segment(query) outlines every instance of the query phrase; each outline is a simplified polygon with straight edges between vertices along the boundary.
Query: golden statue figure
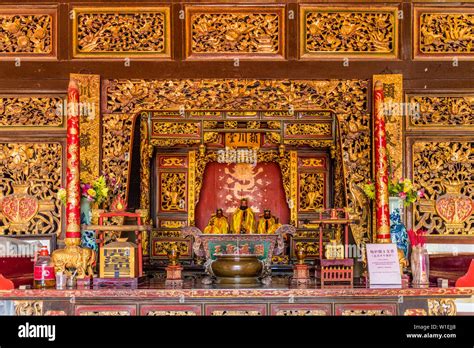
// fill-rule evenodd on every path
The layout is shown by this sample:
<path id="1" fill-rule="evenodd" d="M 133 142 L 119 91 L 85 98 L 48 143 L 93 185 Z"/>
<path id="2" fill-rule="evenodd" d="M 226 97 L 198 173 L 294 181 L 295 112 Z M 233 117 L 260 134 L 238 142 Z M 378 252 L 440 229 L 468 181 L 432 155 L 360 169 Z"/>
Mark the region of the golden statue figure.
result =
<path id="1" fill-rule="evenodd" d="M 229 230 L 229 225 L 227 219 L 228 218 L 223 215 L 223 211 L 220 207 L 216 210 L 216 214 L 213 214 L 210 219 L 207 226 L 205 227 L 204 232 L 206 234 L 228 234 Z"/>
<path id="2" fill-rule="evenodd" d="M 255 234 L 255 220 L 253 211 L 248 206 L 248 202 L 246 198 L 242 198 L 240 203 L 240 207 L 233 213 L 232 218 L 232 222 L 231 227 L 232 233 L 237 234 Z"/>
<path id="3" fill-rule="evenodd" d="M 263 215 L 261 215 L 258 224 L 257 233 L 260 234 L 270 234 L 275 233 L 276 230 L 282 225 L 278 223 L 278 218 L 275 217 L 271 215 L 271 211 L 269 209 L 265 209 Z"/>

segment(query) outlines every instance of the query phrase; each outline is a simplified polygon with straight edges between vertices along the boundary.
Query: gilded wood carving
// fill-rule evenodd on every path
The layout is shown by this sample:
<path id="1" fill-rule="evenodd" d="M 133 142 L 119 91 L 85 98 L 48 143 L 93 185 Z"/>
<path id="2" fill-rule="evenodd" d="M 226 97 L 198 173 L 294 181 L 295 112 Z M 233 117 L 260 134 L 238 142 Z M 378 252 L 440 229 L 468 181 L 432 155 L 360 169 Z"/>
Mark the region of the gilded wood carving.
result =
<path id="1" fill-rule="evenodd" d="M 433 235 L 474 235 L 474 214 L 467 218 L 462 224 L 462 228 L 452 228 L 441 211 L 437 211 L 435 205 L 438 200 L 447 193 L 456 193 L 450 188 L 459 187 L 459 193 L 474 201 L 474 181 L 472 176 L 474 159 L 474 141 L 415 141 L 412 146 L 412 168 L 414 181 L 419 188 L 425 188 L 425 198 L 414 205 L 413 214 L 413 224 L 415 229 L 423 228 Z"/>
<path id="2" fill-rule="evenodd" d="M 221 58 L 238 56 L 243 58 L 247 57 L 258 56 L 259 58 L 270 57 L 284 58 L 285 48 L 285 23 L 283 7 L 240 7 L 190 6 L 186 8 L 186 53 L 189 58 Z"/>
<path id="3" fill-rule="evenodd" d="M 54 58 L 56 54 L 56 9 L 35 9 L 31 8 L 27 9 L 12 9 L 0 9 L 0 59 L 5 58 L 14 58 L 18 57 L 31 59 L 46 58 Z"/>
<path id="4" fill-rule="evenodd" d="M 331 7 L 312 7 L 302 6 L 300 10 L 300 58 L 362 58 L 366 59 L 375 58 L 382 58 L 389 59 L 398 57 L 398 23 L 397 14 L 398 8 L 394 7 L 383 8 Z"/>
<path id="5" fill-rule="evenodd" d="M 128 194 L 128 182 L 129 164 L 133 122 L 133 115 L 127 114 L 104 114 L 102 117 L 102 171 L 106 174 L 116 179 L 117 183 L 115 188 L 115 192 L 109 192 L 113 196 L 119 195 L 125 198 Z"/>
<path id="6" fill-rule="evenodd" d="M 474 33 L 472 29 L 474 18 L 474 7 L 466 7 L 462 9 L 458 7 L 447 8 L 422 7 L 415 8 L 414 17 L 414 36 L 413 41 L 415 58 L 438 59 L 451 59 L 455 57 L 472 59 L 474 55 Z"/>
<path id="7" fill-rule="evenodd" d="M 435 130 L 473 129 L 474 129 L 474 95 L 407 95 L 407 103 L 418 107 L 418 112 L 410 113 L 407 118 L 407 129 L 412 130 L 421 129 L 426 130 L 430 129 Z"/>
<path id="8" fill-rule="evenodd" d="M 108 7 L 84 8 L 78 7 L 73 9 L 73 58 L 127 58 L 170 58 L 170 12 L 169 7 L 142 7 L 138 8 L 120 7 L 112 8 Z"/>
<path id="9" fill-rule="evenodd" d="M 37 131 L 40 129 L 62 129 L 65 127 L 64 116 L 64 96 L 26 96 L 22 97 L 12 96 L 2 96 L 0 99 L 0 130 L 32 130 Z"/>
<path id="10" fill-rule="evenodd" d="M 62 183 L 62 170 L 63 148 L 60 143 L 10 143 L 0 143 L 0 234 L 50 234 L 55 233 L 59 236 L 61 232 L 61 205 L 56 195 Z"/>
<path id="11" fill-rule="evenodd" d="M 100 158 L 98 155 L 100 152 L 100 75 L 75 74 L 71 74 L 71 78 L 77 82 L 79 88 L 80 98 L 80 153 L 81 161 L 80 174 L 82 182 L 91 182 L 99 176 L 100 172 Z"/>

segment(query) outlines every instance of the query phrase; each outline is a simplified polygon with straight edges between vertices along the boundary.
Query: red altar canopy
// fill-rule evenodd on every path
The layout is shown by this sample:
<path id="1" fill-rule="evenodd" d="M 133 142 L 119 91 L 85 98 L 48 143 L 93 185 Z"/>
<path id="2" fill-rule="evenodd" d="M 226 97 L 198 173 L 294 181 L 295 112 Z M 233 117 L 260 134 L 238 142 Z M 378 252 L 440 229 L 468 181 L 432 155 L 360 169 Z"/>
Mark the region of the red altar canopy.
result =
<path id="1" fill-rule="evenodd" d="M 212 162 L 207 165 L 204 174 L 203 185 L 201 190 L 199 202 L 196 207 L 196 226 L 202 231 L 207 224 L 210 217 L 217 208 L 222 208 L 225 214 L 229 219 L 233 211 L 238 207 L 240 198 L 244 197 L 249 199 L 249 205 L 256 214 L 257 218 L 259 214 L 263 214 L 264 209 L 270 209 L 273 215 L 279 218 L 281 223 L 286 224 L 289 222 L 290 212 L 286 199 L 282 181 L 281 171 L 278 163 L 259 163 L 255 166 L 248 164 L 228 164 Z"/>

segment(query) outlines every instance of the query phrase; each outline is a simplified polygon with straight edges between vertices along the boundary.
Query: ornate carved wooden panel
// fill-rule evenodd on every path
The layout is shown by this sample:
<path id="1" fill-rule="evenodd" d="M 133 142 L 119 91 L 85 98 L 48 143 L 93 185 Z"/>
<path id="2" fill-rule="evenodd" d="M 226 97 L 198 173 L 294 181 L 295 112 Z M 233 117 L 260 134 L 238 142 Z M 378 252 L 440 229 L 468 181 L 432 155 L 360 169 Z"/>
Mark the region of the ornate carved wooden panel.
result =
<path id="1" fill-rule="evenodd" d="M 167 58 L 171 57 L 170 24 L 170 7 L 142 7 L 138 8 L 128 7 L 104 7 L 86 8 L 78 7 L 73 9 L 73 58 L 122 58 L 126 57 L 133 58 Z"/>
<path id="2" fill-rule="evenodd" d="M 100 153 L 100 98 L 100 75 L 82 74 L 71 74 L 71 78 L 77 82 L 79 88 L 80 94 L 80 167 L 81 182 L 91 182 L 99 176 L 100 172 L 100 156 L 97 155 Z"/>
<path id="3" fill-rule="evenodd" d="M 444 212 L 450 215 L 456 215 L 460 220 L 464 220 L 463 212 L 466 207 L 465 199 L 460 196 L 462 195 L 474 201 L 474 182 L 473 178 L 474 148 L 474 142 L 469 140 L 445 140 L 438 137 L 436 139 L 416 140 L 411 145 L 412 162 L 411 167 L 413 179 L 417 186 L 425 189 L 425 197 L 413 206 L 413 225 L 415 229 L 422 228 L 427 230 L 431 235 L 452 236 L 459 236 L 474 235 L 474 214 L 468 215 L 465 221 L 450 221 L 445 215 L 437 202 L 442 196 L 449 192 L 457 201 L 456 205 L 451 208 L 452 212 Z"/>
<path id="4" fill-rule="evenodd" d="M 416 106 L 417 112 L 410 113 L 406 119 L 406 126 L 407 130 L 429 130 L 438 131 L 443 130 L 447 131 L 474 130 L 474 94 L 469 94 L 465 95 L 459 94 L 409 94 L 406 99 L 408 104 L 413 105 L 413 110 Z"/>
<path id="5" fill-rule="evenodd" d="M 474 7 L 419 7 L 414 9 L 413 51 L 415 59 L 432 59 L 436 60 L 451 59 L 455 57 L 467 59 L 474 59 L 474 33 L 472 29 L 474 18 Z"/>
<path id="6" fill-rule="evenodd" d="M 235 57 L 248 58 L 285 58 L 285 24 L 284 7 L 280 6 L 265 7 L 205 6 L 186 6 L 186 57 L 191 58 L 210 58 L 219 59 Z"/>
<path id="7" fill-rule="evenodd" d="M 63 144 L 56 142 L 37 142 L 21 143 L 9 141 L 0 143 L 0 234 L 49 234 L 54 233 L 61 234 L 61 202 L 55 197 L 62 184 L 63 160 Z"/>
<path id="8" fill-rule="evenodd" d="M 266 304 L 250 304 L 246 305 L 238 304 L 205 304 L 205 315 L 216 316 L 262 316 L 267 315 Z"/>
<path id="9" fill-rule="evenodd" d="M 396 304 L 335 304 L 335 314 L 339 316 L 390 316 L 397 315 L 397 308 Z"/>
<path id="10" fill-rule="evenodd" d="M 358 7 L 327 7 L 301 6 L 300 11 L 300 58 L 357 58 L 370 59 L 374 58 L 385 59 L 396 58 L 398 54 L 398 26 L 397 7 L 372 7 L 368 8 Z"/>
<path id="11" fill-rule="evenodd" d="M 135 316 L 137 313 L 137 309 L 135 305 L 77 305 L 75 308 L 75 315 L 80 316 Z"/>
<path id="12" fill-rule="evenodd" d="M 141 305 L 140 308 L 140 315 L 147 316 L 197 316 L 202 315 L 201 305 Z"/>
<path id="13" fill-rule="evenodd" d="M 133 123 L 133 115 L 125 114 L 104 114 L 102 117 L 102 171 L 117 180 L 117 184 L 115 188 L 115 192 L 111 192 L 111 196 L 121 195 L 124 198 L 128 193 L 127 186 L 128 182 L 129 164 L 130 154 Z"/>
<path id="14" fill-rule="evenodd" d="M 282 316 L 322 316 L 331 315 L 332 311 L 331 308 L 331 304 L 270 304 L 270 311 L 271 315 Z"/>
<path id="15" fill-rule="evenodd" d="M 65 128 L 64 103 L 64 96 L 36 95 L 34 96 L 0 96 L 0 131 L 5 130 L 9 131 L 14 130 L 30 130 L 34 131 L 43 130 L 58 130 Z"/>
<path id="16" fill-rule="evenodd" d="M 31 8 L 23 7 L 21 8 L 4 8 L 0 9 L 0 59 L 9 59 L 18 58 L 31 60 L 36 59 L 55 59 L 57 50 L 56 45 L 56 23 L 57 17 L 56 8 L 43 8 L 39 7 Z"/>

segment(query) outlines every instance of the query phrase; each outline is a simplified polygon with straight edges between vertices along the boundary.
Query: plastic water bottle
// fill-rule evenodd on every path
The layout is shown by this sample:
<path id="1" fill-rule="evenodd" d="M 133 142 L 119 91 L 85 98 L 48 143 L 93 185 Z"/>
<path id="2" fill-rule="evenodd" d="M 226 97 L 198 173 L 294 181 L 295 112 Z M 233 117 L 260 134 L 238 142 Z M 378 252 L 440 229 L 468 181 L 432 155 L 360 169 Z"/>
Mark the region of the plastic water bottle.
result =
<path id="1" fill-rule="evenodd" d="M 55 288 L 55 284 L 56 282 L 55 278 L 54 265 L 48 251 L 46 246 L 42 246 L 34 266 L 34 288 L 36 289 Z"/>

